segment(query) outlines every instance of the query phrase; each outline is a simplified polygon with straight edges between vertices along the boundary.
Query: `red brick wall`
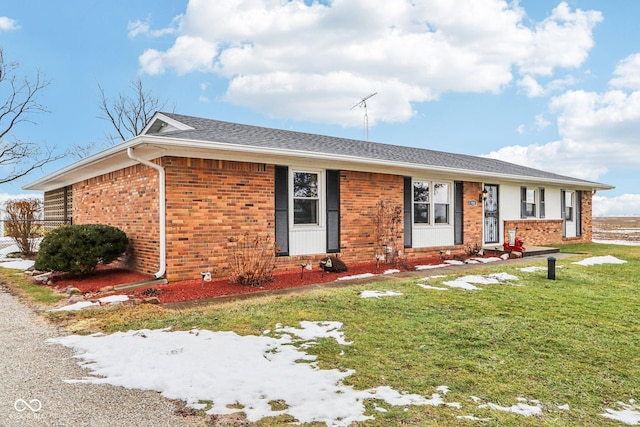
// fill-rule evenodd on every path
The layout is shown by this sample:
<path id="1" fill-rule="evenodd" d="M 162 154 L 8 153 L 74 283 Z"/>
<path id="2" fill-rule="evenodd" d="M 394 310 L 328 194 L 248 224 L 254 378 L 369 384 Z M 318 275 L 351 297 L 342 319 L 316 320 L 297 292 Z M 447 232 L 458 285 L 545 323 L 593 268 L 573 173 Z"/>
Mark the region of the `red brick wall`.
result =
<path id="1" fill-rule="evenodd" d="M 582 205 L 582 218 L 581 222 L 582 230 L 582 235 L 579 241 L 584 242 L 592 242 L 592 228 L 593 224 L 592 219 L 592 193 L 589 191 L 582 191 L 582 197 L 581 201 Z"/>
<path id="2" fill-rule="evenodd" d="M 476 246 L 482 247 L 483 243 L 483 207 L 479 199 L 481 193 L 483 188 L 483 184 L 479 182 L 463 182 L 463 244 L 472 248 Z M 470 205 L 470 201 L 476 201 L 475 206 Z"/>
<path id="3" fill-rule="evenodd" d="M 200 278 L 200 271 L 210 271 L 217 276 L 226 276 L 231 246 L 228 239 L 248 233 L 253 236 L 274 237 L 274 166 L 254 163 L 170 157 L 164 157 L 161 164 L 166 169 L 167 235 L 167 278 L 171 281 Z M 159 270 L 158 172 L 143 165 L 137 165 L 75 184 L 73 188 L 73 218 L 75 223 L 99 223 L 117 226 L 127 233 L 133 245 L 129 267 L 150 274 Z M 340 186 L 341 256 L 347 264 L 376 261 L 375 226 L 376 204 L 383 199 L 403 207 L 403 176 L 350 171 L 340 171 Z M 436 254 L 443 249 L 451 249 L 455 254 L 482 242 L 483 204 L 470 205 L 471 200 L 477 201 L 482 188 L 480 182 L 463 182 L 463 245 L 440 248 L 404 248 L 403 224 L 399 225 L 397 245 L 409 260 Z M 517 226 L 527 245 L 554 244 L 561 242 L 561 221 L 546 220 L 536 221 L 505 221 L 505 231 Z M 582 192 L 583 241 L 591 241 L 591 192 Z M 316 262 L 326 254 L 316 256 L 278 257 L 276 263 L 279 270 L 299 268 L 300 262 Z"/>
<path id="4" fill-rule="evenodd" d="M 167 276 L 168 280 L 199 279 L 201 271 L 211 271 L 215 276 L 229 275 L 227 268 L 232 246 L 228 240 L 245 234 L 273 238 L 274 228 L 274 167 L 262 164 L 212 160 L 169 157 L 163 159 L 167 177 Z"/>
<path id="5" fill-rule="evenodd" d="M 524 239 L 525 246 L 541 246 L 556 245 L 564 243 L 592 242 L 592 194 L 588 191 L 583 191 L 581 201 L 581 221 L 582 235 L 577 237 L 567 238 L 562 238 L 563 228 L 563 220 L 559 219 L 541 219 L 531 220 L 525 219 L 504 221 L 505 235 L 504 239 L 508 242 L 508 231 L 517 229 L 517 235 Z"/>
<path id="6" fill-rule="evenodd" d="M 158 181 L 158 172 L 146 166 L 137 165 L 74 184 L 73 189 L 73 223 L 78 224 L 98 223 L 114 226 L 123 230 L 130 239 L 132 250 L 125 263 L 127 267 L 145 273 L 152 274 L 159 270 Z"/>
<path id="7" fill-rule="evenodd" d="M 560 219 L 554 220 L 540 219 L 534 220 L 523 219 L 519 220 L 504 220 L 504 241 L 509 241 L 509 236 L 508 232 L 511 230 L 516 230 L 516 235 L 524 240 L 524 246 L 544 246 L 561 244 L 563 239 L 562 236 L 562 225 L 563 221 Z"/>

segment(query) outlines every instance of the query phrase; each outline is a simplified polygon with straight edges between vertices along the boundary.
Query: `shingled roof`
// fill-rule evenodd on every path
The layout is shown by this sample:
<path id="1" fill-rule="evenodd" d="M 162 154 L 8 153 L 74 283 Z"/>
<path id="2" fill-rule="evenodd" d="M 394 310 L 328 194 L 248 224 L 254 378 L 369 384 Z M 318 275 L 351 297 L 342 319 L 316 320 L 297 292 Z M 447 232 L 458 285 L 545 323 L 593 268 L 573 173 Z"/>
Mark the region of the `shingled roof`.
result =
<path id="1" fill-rule="evenodd" d="M 329 155 L 343 155 L 378 161 L 388 161 L 405 163 L 411 165 L 427 166 L 513 176 L 527 178 L 538 178 L 544 180 L 559 180 L 584 185 L 593 185 L 600 188 L 609 187 L 602 184 L 544 171 L 490 158 L 445 152 L 426 149 L 335 137 L 255 126 L 195 117 L 171 113 L 159 113 L 191 128 L 184 130 L 174 130 L 163 132 L 159 135 L 169 138 L 221 143 L 264 148 L 269 148 L 318 153 Z"/>

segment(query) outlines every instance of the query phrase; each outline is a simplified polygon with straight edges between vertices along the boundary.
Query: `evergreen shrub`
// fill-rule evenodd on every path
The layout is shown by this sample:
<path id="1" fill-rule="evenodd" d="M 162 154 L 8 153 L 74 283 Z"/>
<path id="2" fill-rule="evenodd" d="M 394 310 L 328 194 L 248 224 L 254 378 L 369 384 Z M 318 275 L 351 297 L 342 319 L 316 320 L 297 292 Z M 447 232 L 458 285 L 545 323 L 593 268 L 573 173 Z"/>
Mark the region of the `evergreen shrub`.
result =
<path id="1" fill-rule="evenodd" d="M 116 260 L 127 251 L 129 240 L 125 233 L 116 227 L 98 224 L 82 224 L 80 225 L 70 225 L 59 227 L 46 234 L 40 245 L 35 264 L 35 269 L 43 271 L 55 271 L 66 272 L 78 275 L 91 273 L 100 264 L 107 265 Z"/>

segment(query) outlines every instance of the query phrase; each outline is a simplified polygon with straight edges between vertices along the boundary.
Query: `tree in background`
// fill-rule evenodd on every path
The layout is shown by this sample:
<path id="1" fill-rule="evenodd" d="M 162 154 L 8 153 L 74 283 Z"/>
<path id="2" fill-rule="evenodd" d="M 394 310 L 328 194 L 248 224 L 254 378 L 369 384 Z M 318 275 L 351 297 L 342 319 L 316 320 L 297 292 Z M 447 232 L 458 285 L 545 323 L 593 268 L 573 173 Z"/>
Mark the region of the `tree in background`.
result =
<path id="1" fill-rule="evenodd" d="M 38 70 L 34 79 L 20 78 L 16 75 L 19 63 L 5 61 L 3 50 L 0 46 L 0 172 L 0 184 L 11 182 L 24 176 L 48 163 L 62 158 L 65 154 L 55 155 L 53 149 L 40 144 L 26 141 L 11 136 L 19 125 L 26 123 L 36 124 L 32 120 L 33 114 L 49 112 L 46 108 L 38 102 L 38 97 L 41 91 L 48 86 L 48 82 Z"/>
<path id="2" fill-rule="evenodd" d="M 157 97 L 149 90 L 145 90 L 142 81 L 139 77 L 136 81 L 131 81 L 129 85 L 130 91 L 128 95 L 120 93 L 115 99 L 111 100 L 107 97 L 102 87 L 98 85 L 100 91 L 101 97 L 99 106 L 102 114 L 98 117 L 108 121 L 112 124 L 117 134 L 107 135 L 110 142 L 114 144 L 130 139 L 138 135 L 156 112 L 164 109 L 167 104 L 166 100 L 162 100 Z"/>
<path id="3" fill-rule="evenodd" d="M 22 254 L 28 256 L 33 255 L 36 251 L 43 230 L 42 217 L 42 209 L 43 205 L 42 200 L 35 198 L 30 198 L 26 199 L 16 199 L 8 200 L 5 205 L 6 209 L 7 217 L 5 221 L 5 234 L 9 237 L 13 238 Z"/>

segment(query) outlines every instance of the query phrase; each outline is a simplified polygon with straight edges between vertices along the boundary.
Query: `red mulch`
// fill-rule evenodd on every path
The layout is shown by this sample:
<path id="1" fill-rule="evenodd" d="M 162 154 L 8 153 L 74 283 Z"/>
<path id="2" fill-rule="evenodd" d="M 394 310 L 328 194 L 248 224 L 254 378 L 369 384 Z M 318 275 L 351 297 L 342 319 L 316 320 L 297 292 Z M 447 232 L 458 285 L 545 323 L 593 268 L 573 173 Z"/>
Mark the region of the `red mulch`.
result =
<path id="1" fill-rule="evenodd" d="M 228 278 L 216 279 L 205 283 L 201 278 L 146 287 L 116 292 L 120 294 L 126 294 L 133 298 L 143 299 L 155 295 L 161 303 L 177 302 L 271 290 L 290 288 L 307 285 L 331 282 L 342 276 L 348 276 L 366 273 L 380 274 L 386 270 L 394 267 L 382 263 L 376 271 L 376 263 L 350 265 L 347 272 L 341 273 L 322 272 L 316 265 L 312 271 L 304 270 L 302 275 L 300 270 L 275 275 L 273 280 L 260 287 L 256 287 L 230 283 Z M 109 292 L 108 288 L 116 285 L 152 279 L 152 276 L 131 272 L 123 269 L 103 266 L 87 276 L 77 277 L 62 275 L 54 276 L 49 286 L 62 290 L 70 286 L 76 287 L 83 293 Z M 412 265 L 437 264 L 442 263 L 438 257 L 413 261 Z M 413 270 L 413 266 L 408 266 L 402 270 Z"/>

